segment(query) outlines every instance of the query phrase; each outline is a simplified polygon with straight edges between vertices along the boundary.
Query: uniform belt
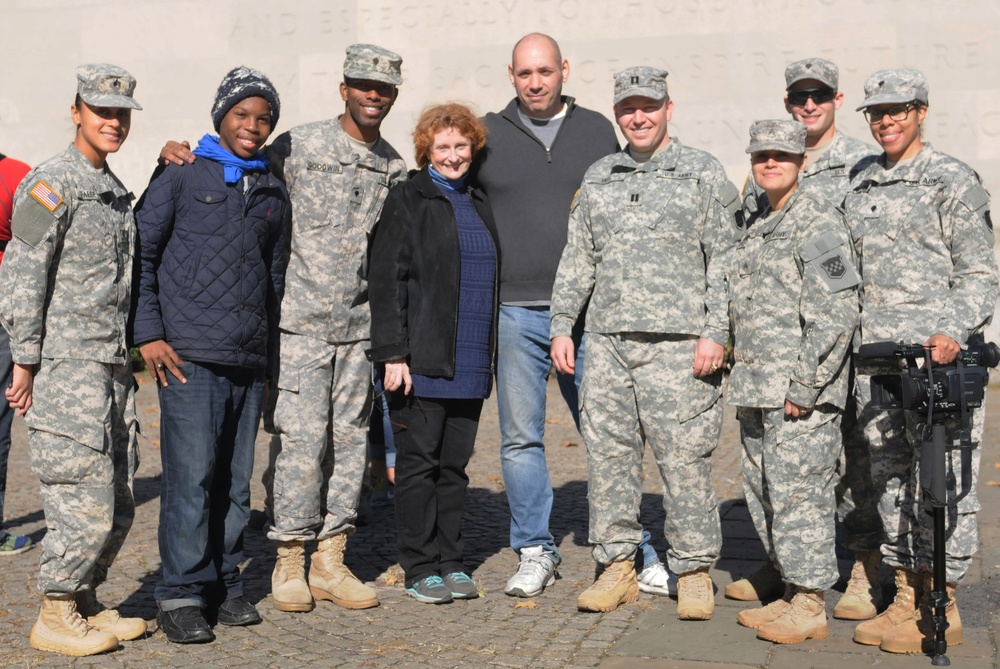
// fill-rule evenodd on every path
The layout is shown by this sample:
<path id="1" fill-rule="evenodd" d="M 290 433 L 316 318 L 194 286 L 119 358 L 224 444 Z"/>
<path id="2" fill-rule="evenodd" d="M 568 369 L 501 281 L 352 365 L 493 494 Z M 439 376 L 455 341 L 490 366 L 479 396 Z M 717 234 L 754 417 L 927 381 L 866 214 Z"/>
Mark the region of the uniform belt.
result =
<path id="1" fill-rule="evenodd" d="M 0 252 L 6 251 L 5 250 L 8 244 L 8 240 L 0 240 Z"/>

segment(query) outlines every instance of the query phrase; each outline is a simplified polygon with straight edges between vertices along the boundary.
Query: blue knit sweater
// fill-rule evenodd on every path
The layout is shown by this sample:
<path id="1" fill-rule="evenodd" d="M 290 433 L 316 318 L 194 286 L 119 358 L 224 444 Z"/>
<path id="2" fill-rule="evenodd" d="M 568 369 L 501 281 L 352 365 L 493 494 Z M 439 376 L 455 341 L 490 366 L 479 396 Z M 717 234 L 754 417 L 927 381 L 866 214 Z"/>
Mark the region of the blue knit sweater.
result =
<path id="1" fill-rule="evenodd" d="M 496 254 L 491 237 L 475 209 L 468 194 L 460 183 L 450 182 L 431 170 L 431 175 L 443 195 L 448 198 L 453 208 L 458 232 L 461 267 L 456 339 L 455 374 L 452 378 L 412 375 L 413 391 L 416 396 L 455 399 L 481 399 L 489 396 L 492 388 L 490 337 L 492 326 Z"/>

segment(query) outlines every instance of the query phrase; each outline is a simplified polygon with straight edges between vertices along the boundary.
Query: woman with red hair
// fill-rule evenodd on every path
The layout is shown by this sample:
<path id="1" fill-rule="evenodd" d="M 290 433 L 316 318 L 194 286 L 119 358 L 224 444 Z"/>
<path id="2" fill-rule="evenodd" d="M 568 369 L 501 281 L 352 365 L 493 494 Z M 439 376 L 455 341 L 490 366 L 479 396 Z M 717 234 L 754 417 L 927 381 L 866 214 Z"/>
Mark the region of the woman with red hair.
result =
<path id="1" fill-rule="evenodd" d="M 406 574 L 406 592 L 423 603 L 439 603 L 478 597 L 478 589 L 464 568 L 461 528 L 468 478 L 465 469 L 473 451 L 483 401 L 491 392 L 495 358 L 499 265 L 499 240 L 489 205 L 483 193 L 466 185 L 466 177 L 474 156 L 485 144 L 486 129 L 471 110 L 457 103 L 432 106 L 423 112 L 413 133 L 419 170 L 390 191 L 375 229 L 370 259 L 371 359 L 384 365 L 384 380 L 397 449 L 395 502 L 400 563 Z"/>

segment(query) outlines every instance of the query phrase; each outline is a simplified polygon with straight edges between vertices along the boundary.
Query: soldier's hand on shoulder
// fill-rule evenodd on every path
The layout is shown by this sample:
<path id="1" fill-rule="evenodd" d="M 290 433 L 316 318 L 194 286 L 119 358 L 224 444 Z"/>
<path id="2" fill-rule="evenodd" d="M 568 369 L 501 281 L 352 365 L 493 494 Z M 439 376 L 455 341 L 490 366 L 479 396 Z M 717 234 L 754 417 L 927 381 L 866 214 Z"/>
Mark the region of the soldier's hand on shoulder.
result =
<path id="1" fill-rule="evenodd" d="M 158 159 L 158 164 L 165 165 L 168 163 L 173 163 L 180 166 L 186 163 L 194 163 L 195 157 L 188 142 L 184 141 L 179 143 L 169 139 L 161 150 Z"/>

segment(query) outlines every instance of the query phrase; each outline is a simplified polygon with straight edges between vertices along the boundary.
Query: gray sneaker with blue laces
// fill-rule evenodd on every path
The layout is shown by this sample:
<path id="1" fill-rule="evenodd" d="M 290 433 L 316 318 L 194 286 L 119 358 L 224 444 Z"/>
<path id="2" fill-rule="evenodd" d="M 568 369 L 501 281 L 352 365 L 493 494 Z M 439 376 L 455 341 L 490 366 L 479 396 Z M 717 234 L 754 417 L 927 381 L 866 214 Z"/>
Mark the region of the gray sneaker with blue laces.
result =
<path id="1" fill-rule="evenodd" d="M 479 597 L 478 588 L 472 578 L 464 572 L 459 571 L 447 574 L 443 577 L 443 581 L 446 587 L 450 589 L 451 594 L 454 599 L 474 599 Z"/>
<path id="2" fill-rule="evenodd" d="M 454 599 L 450 588 L 446 585 L 441 577 L 437 575 L 432 575 L 414 582 L 410 586 L 405 589 L 406 593 L 423 603 L 440 604 L 450 602 Z"/>

